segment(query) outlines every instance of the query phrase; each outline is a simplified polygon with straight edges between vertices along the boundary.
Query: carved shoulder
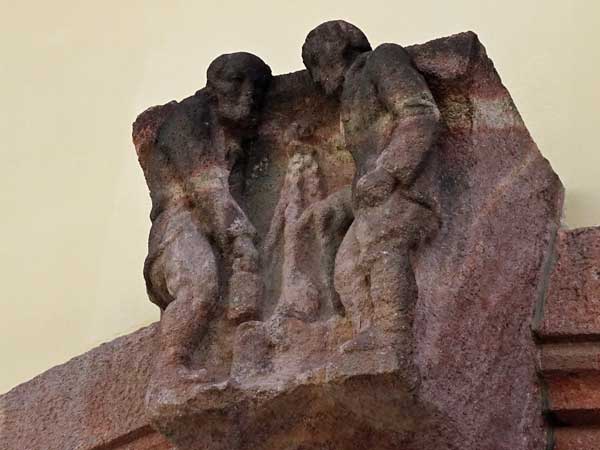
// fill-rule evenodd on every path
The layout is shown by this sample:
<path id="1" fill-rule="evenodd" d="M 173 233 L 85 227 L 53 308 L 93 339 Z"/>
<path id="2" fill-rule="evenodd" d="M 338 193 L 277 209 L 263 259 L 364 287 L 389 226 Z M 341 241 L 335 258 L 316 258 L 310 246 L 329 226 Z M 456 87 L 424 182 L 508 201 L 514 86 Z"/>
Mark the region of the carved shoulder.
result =
<path id="1" fill-rule="evenodd" d="M 148 146 L 152 146 L 156 142 L 160 128 L 165 122 L 174 110 L 177 104 L 176 100 L 163 105 L 155 106 L 147 109 L 138 116 L 133 124 L 132 137 L 139 158 L 141 154 Z"/>

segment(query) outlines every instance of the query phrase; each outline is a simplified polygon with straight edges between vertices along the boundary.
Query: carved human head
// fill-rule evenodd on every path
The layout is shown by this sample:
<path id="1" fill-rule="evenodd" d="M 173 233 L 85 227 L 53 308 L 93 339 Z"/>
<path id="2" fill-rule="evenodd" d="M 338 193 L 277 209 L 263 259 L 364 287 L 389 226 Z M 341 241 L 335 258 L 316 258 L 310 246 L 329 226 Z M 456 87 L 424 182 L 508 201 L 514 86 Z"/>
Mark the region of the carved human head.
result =
<path id="1" fill-rule="evenodd" d="M 272 76 L 270 67 L 258 57 L 252 54 L 243 52 L 220 55 L 210 65 L 207 71 L 207 87 L 215 95 L 219 118 L 224 121 L 238 125 L 244 125 L 244 121 L 251 120 L 261 104 Z"/>
<path id="2" fill-rule="evenodd" d="M 340 92 L 344 81 L 345 74 L 355 60 L 360 54 L 371 50 L 370 43 L 362 31 L 355 26 L 342 20 L 335 20 L 326 22 L 318 26 L 309 33 L 302 48 L 302 55 L 303 61 L 313 80 L 328 95 L 333 95 Z"/>

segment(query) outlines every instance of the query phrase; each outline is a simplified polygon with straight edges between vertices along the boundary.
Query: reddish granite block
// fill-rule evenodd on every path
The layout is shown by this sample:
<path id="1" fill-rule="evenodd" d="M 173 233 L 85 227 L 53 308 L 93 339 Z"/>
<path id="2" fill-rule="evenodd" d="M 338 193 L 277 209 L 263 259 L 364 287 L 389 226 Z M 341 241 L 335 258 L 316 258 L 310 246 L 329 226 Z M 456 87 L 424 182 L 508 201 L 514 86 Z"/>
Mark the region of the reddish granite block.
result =
<path id="1" fill-rule="evenodd" d="M 544 309 L 543 317 L 537 331 L 538 336 L 545 341 L 554 340 L 594 340 L 600 338 L 600 227 L 564 230 L 559 232 L 557 244 L 556 262 L 549 283 Z"/>
<path id="2" fill-rule="evenodd" d="M 540 369 L 543 374 L 560 373 L 595 372 L 600 371 L 600 343 L 594 342 L 577 342 L 573 343 L 556 343 L 546 344 L 541 347 L 540 354 Z"/>
<path id="3" fill-rule="evenodd" d="M 540 348 L 539 370 L 546 386 L 547 410 L 550 425 L 554 427 L 554 450 L 589 450 L 600 449 L 600 239 L 600 227 L 571 230 L 561 230 L 557 238 L 554 262 L 552 266 L 543 306 L 536 328 L 537 336 L 543 344 Z"/>
<path id="4" fill-rule="evenodd" d="M 170 448 L 165 439 L 150 428 L 144 412 L 144 396 L 149 376 L 155 345 L 156 324 L 102 345 L 61 365 L 55 367 L 28 382 L 18 386 L 0 398 L 0 450 L 105 450 L 111 449 L 147 450 L 166 450 Z"/>
<path id="5" fill-rule="evenodd" d="M 600 428 L 585 428 L 581 429 L 575 428 L 557 428 L 554 433 L 554 446 L 553 450 L 596 450 L 600 449 Z"/>
<path id="6" fill-rule="evenodd" d="M 546 378 L 548 390 L 548 400 L 549 410 L 558 424 L 569 425 L 579 425 L 600 424 L 600 378 L 597 373 L 588 373 L 586 374 L 563 374 L 551 375 Z"/>

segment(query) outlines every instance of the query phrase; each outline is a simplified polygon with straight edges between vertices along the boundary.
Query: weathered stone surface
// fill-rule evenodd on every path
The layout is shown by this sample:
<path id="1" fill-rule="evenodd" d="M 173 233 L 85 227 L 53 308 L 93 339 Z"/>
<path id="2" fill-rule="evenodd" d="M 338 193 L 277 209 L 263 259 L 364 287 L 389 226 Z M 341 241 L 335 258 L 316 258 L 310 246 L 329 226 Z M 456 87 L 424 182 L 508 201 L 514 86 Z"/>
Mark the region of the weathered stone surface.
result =
<path id="1" fill-rule="evenodd" d="M 548 408 L 552 415 L 553 422 L 561 426 L 572 425 L 600 425 L 600 378 L 597 373 L 580 373 L 546 374 L 545 379 L 548 391 Z"/>
<path id="2" fill-rule="evenodd" d="M 157 342 L 156 337 L 157 326 L 153 325 L 103 345 L 62 365 L 55 367 L 0 397 L 0 448 L 4 450 L 62 450 L 121 449 L 168 450 L 170 446 L 167 441 L 150 427 L 144 412 L 144 397 L 151 371 L 151 363 Z"/>
<path id="3" fill-rule="evenodd" d="M 556 254 L 556 262 L 549 282 L 548 291 L 543 308 L 543 316 L 536 330 L 539 337 L 545 341 L 576 340 L 597 340 L 600 336 L 600 227 L 593 227 L 571 230 L 563 230 L 559 233 Z"/>
<path id="4" fill-rule="evenodd" d="M 477 37 L 469 32 L 406 49 L 427 83 L 419 95 L 441 113 L 436 147 L 425 146 L 426 162 L 401 153 L 382 163 L 386 171 L 411 186 L 404 195 L 416 198 L 436 215 L 437 226 L 410 245 L 410 255 L 384 265 L 386 274 L 408 261 L 403 287 L 383 289 L 382 301 L 406 303 L 404 332 L 395 345 L 377 347 L 377 334 L 361 334 L 351 302 L 360 302 L 362 274 L 337 276 L 358 254 L 340 244 L 360 222 L 359 193 L 363 182 L 368 203 L 390 194 L 385 171 L 367 182 L 364 178 L 351 182 L 369 171 L 352 140 L 370 139 L 377 153 L 378 134 L 366 138 L 351 134 L 372 122 L 362 122 L 360 105 L 385 134 L 390 117 L 379 122 L 376 106 L 367 106 L 374 96 L 394 92 L 393 73 L 383 73 L 406 57 L 390 43 L 364 55 L 371 82 L 380 83 L 377 92 L 362 91 L 361 74 L 347 79 L 340 98 L 338 66 L 318 61 L 308 46 L 304 55 L 309 71 L 274 77 L 262 107 L 255 141 L 245 150 L 244 186 L 236 200 L 257 232 L 258 248 L 262 255 L 265 291 L 255 320 L 233 325 L 223 303 L 210 320 L 209 329 L 193 356 L 191 367 L 207 369 L 202 383 L 180 383 L 175 375 L 149 387 L 148 402 L 154 425 L 181 448 L 325 448 L 398 448 L 538 449 L 544 443 L 540 393 L 535 374 L 535 353 L 529 327 L 534 305 L 540 294 L 553 238 L 559 225 L 563 186 L 537 149 Z M 363 35 L 344 25 L 334 25 L 316 37 L 330 41 L 328 49 L 335 58 L 337 29 L 349 30 L 348 43 L 338 44 L 342 58 L 353 58 L 345 46 L 369 52 Z M 408 153 L 424 142 L 427 126 L 411 124 L 397 137 Z M 365 220 L 364 238 L 387 221 L 384 211 L 372 209 L 373 219 Z M 420 234 L 425 222 L 412 213 L 396 217 L 398 228 L 414 222 Z M 352 91 L 362 92 L 345 117 L 344 108 Z M 334 83 L 320 91 L 312 81 Z M 165 124 L 143 134 L 160 133 Z M 391 309 L 375 322 L 396 314 Z M 340 110 L 346 132 L 340 134 Z M 356 169 L 346 150 L 350 150 L 358 164 Z M 413 132 L 415 144 L 404 146 Z M 352 183 L 351 211 L 347 191 Z M 417 172 L 401 172 L 413 164 Z M 373 314 L 358 308 L 362 318 Z M 410 211 L 410 202 L 397 211 Z"/>
<path id="5" fill-rule="evenodd" d="M 599 447 L 598 443 L 600 442 L 600 429 L 591 427 L 589 428 L 561 428 L 554 431 L 551 450 L 595 450 Z"/>
<path id="6" fill-rule="evenodd" d="M 538 449 L 543 447 L 540 394 L 534 371 L 534 352 L 530 328 L 533 306 L 540 293 L 552 240 L 558 226 L 562 203 L 562 185 L 546 161 L 539 153 L 484 50 L 474 35 L 467 33 L 414 48 L 415 61 L 426 76 L 448 128 L 439 140 L 441 149 L 433 154 L 437 160 L 423 181 L 435 186 L 442 213 L 442 230 L 420 256 L 416 266 L 419 294 L 416 324 L 419 365 L 423 383 L 421 395 L 444 411 L 455 413 L 450 418 L 456 427 L 456 445 L 461 448 L 496 449 Z"/>
<path id="7" fill-rule="evenodd" d="M 557 373 L 596 372 L 600 371 L 600 343 L 596 342 L 578 342 L 555 343 L 550 343 L 542 345 L 540 349 L 540 371 L 545 374 Z"/>

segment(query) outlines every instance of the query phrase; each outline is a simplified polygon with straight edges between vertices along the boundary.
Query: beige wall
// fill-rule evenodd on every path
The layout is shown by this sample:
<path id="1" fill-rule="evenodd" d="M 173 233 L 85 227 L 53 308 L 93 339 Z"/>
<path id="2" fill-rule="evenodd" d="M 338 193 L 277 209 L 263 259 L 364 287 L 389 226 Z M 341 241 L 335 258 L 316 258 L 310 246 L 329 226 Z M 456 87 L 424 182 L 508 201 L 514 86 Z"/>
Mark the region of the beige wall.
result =
<path id="1" fill-rule="evenodd" d="M 149 199 L 130 139 L 130 123 L 147 106 L 185 97 L 204 85 L 204 72 L 212 58 L 223 52 L 246 50 L 260 55 L 278 74 L 301 69 L 300 48 L 307 31 L 326 19 L 344 18 L 360 26 L 375 45 L 385 41 L 409 44 L 470 29 L 478 33 L 515 100 L 535 139 L 567 187 L 566 221 L 572 226 L 600 224 L 600 149 L 596 140 L 600 114 L 598 84 L 600 28 L 600 3 L 595 0 L 544 1 L 540 0 L 383 1 L 319 0 L 255 2 L 243 1 L 38 1 L 0 0 L 2 39 L 0 43 L 0 119 L 2 163 L 0 167 L 2 318 L 0 330 L 0 392 L 98 344 L 158 319 L 157 311 L 146 299 L 141 272 L 149 226 Z"/>

